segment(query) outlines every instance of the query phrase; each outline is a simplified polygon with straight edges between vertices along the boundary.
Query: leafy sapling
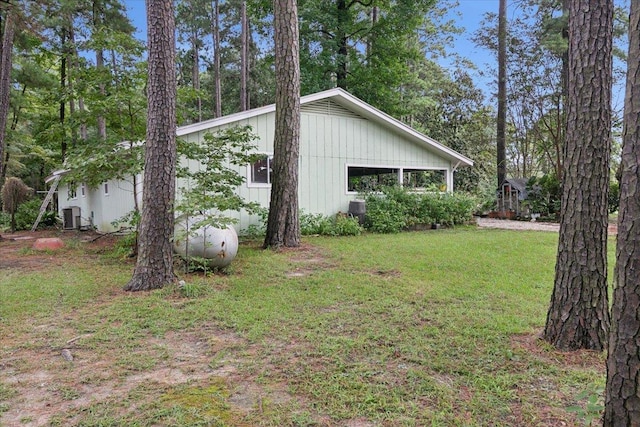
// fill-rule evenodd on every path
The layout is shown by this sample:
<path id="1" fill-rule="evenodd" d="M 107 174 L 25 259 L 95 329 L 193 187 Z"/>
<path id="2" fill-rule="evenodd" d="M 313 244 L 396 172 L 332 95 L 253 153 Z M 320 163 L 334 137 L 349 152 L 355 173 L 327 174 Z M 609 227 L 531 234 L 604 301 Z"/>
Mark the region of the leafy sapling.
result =
<path id="1" fill-rule="evenodd" d="M 187 162 L 177 168 L 177 176 L 186 180 L 187 186 L 179 187 L 180 197 L 176 207 L 176 213 L 191 216 L 203 215 L 205 218 L 194 227 L 210 226 L 218 228 L 223 228 L 236 221 L 225 214 L 226 211 L 239 211 L 243 209 L 251 213 L 257 213 L 260 204 L 245 201 L 236 191 L 237 187 L 244 183 L 246 179 L 238 170 L 239 166 L 244 166 L 257 160 L 258 155 L 250 153 L 255 151 L 257 147 L 253 142 L 257 137 L 251 133 L 250 126 L 226 128 L 214 134 L 209 133 L 205 134 L 203 143 L 199 144 L 189 143 L 182 140 L 178 141 L 178 152 Z M 200 168 L 189 168 L 189 161 L 193 161 L 199 164 Z"/>
<path id="2" fill-rule="evenodd" d="M 206 227 L 224 229 L 236 221 L 227 214 L 231 211 L 239 211 L 243 209 L 252 214 L 257 213 L 260 207 L 258 203 L 245 201 L 236 191 L 239 186 L 244 183 L 246 178 L 239 172 L 239 168 L 257 160 L 257 154 L 249 154 L 256 151 L 256 145 L 252 142 L 256 139 L 249 126 L 227 128 L 214 134 L 206 133 L 203 142 L 199 144 L 178 141 L 178 152 L 185 161 L 177 169 L 177 175 L 185 185 L 179 188 L 179 197 L 176 206 L 176 214 L 184 217 L 183 235 L 175 235 L 174 239 L 178 241 L 186 238 L 186 252 L 189 253 L 189 238 L 195 237 L 199 231 Z M 188 167 L 195 163 L 199 167 Z M 198 220 L 191 222 L 189 218 Z"/>

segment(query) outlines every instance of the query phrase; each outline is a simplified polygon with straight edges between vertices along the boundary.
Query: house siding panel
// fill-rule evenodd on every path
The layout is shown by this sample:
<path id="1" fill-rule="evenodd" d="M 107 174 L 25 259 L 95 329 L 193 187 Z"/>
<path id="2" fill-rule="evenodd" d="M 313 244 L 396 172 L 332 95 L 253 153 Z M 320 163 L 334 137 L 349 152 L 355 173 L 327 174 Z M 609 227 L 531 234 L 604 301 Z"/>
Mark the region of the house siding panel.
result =
<path id="1" fill-rule="evenodd" d="M 443 147 L 394 122 L 382 113 L 343 94 L 330 92 L 330 98 L 324 98 L 320 95 L 314 100 L 302 104 L 301 111 L 300 171 L 299 180 L 299 206 L 308 213 L 330 215 L 348 211 L 349 202 L 359 196 L 346 193 L 346 165 L 451 169 L 451 159 L 461 158 L 463 162 L 471 164 L 467 159 Z M 256 137 L 257 152 L 272 154 L 275 125 L 275 110 L 271 107 L 265 107 L 248 112 L 178 128 L 180 137 L 191 143 L 202 144 L 206 132 L 215 131 L 237 125 L 250 125 Z M 132 205 L 131 189 L 126 197 L 115 194 L 119 187 L 110 183 L 114 193 L 107 198 L 100 194 L 87 200 L 95 211 L 95 220 L 106 225 L 124 214 L 117 212 L 117 206 Z M 244 198 L 258 203 L 266 208 L 269 204 L 270 188 L 253 186 L 246 182 L 238 188 L 238 193 Z M 237 229 L 243 229 L 256 222 L 257 217 L 243 213 L 233 215 L 240 220 Z M 239 173 L 249 179 L 249 165 L 235 167 Z M 61 207 L 79 204 L 80 200 L 67 202 L 61 199 Z M 83 216 L 91 214 L 88 205 L 82 205 Z M 178 187 L 188 187 L 189 183 L 179 179 Z M 193 169 L 200 167 L 196 162 L 189 162 L 188 166 Z"/>

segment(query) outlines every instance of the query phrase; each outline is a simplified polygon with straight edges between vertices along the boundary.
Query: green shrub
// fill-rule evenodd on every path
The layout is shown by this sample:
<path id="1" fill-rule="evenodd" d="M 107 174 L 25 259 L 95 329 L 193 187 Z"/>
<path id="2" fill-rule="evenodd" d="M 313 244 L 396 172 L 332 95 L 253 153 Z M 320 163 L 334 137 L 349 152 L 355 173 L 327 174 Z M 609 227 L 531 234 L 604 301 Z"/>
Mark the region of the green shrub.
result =
<path id="1" fill-rule="evenodd" d="M 332 222 L 331 218 L 323 216 L 322 214 L 309 214 L 305 213 L 301 210 L 299 214 L 300 229 L 301 235 L 325 235 L 330 234 L 330 230 L 332 229 Z"/>
<path id="2" fill-rule="evenodd" d="M 9 214 L 5 212 L 1 211 L 0 212 L 0 230 L 5 230 L 9 228 L 10 226 L 11 219 Z"/>
<path id="3" fill-rule="evenodd" d="M 339 215 L 335 219 L 334 224 L 334 228 L 336 232 L 336 235 L 343 236 L 356 236 L 361 234 L 364 228 L 359 224 L 358 218 Z"/>
<path id="4" fill-rule="evenodd" d="M 365 228 L 378 233 L 397 233 L 408 226 L 407 214 L 403 205 L 392 197 L 387 197 L 384 189 L 382 194 L 370 194 L 365 197 L 366 203 Z M 393 196 L 393 191 L 390 196 Z"/>
<path id="5" fill-rule="evenodd" d="M 359 223 L 357 218 L 343 216 L 339 214 L 334 217 L 326 216 L 319 214 L 306 213 L 300 209 L 299 216 L 301 235 L 314 235 L 337 236 L 360 235 L 363 230 Z M 258 213 L 260 220 L 258 224 L 253 224 L 241 231 L 240 235 L 249 238 L 259 238 L 265 235 L 268 216 L 268 209 L 264 208 L 259 208 Z"/>
<path id="6" fill-rule="evenodd" d="M 33 198 L 19 205 L 17 209 L 15 217 L 16 219 L 16 230 L 29 230 L 33 225 L 39 213 L 43 201 L 37 198 Z M 50 211 L 46 211 L 40 221 L 38 227 L 54 226 L 57 222 L 57 217 L 56 212 Z"/>
<path id="7" fill-rule="evenodd" d="M 448 226 L 452 226 L 464 223 L 470 221 L 477 204 L 474 198 L 465 194 L 459 193 L 445 193 L 436 195 L 438 201 L 442 207 L 442 215 L 440 223 Z"/>
<path id="8" fill-rule="evenodd" d="M 527 182 L 527 189 L 528 193 L 526 201 L 529 205 L 532 213 L 539 213 L 547 217 L 555 217 L 560 211 L 561 200 L 560 183 L 558 179 L 555 175 L 548 174 L 539 178 L 533 177 Z"/>
<path id="9" fill-rule="evenodd" d="M 315 235 L 336 236 L 359 235 L 362 233 L 362 228 L 359 223 L 357 218 L 350 217 L 339 214 L 332 218 L 321 214 L 308 214 L 301 211 L 299 215 L 300 221 L 301 235 Z"/>
<path id="10" fill-rule="evenodd" d="M 476 198 L 460 193 L 423 193 L 411 192 L 401 187 L 394 186 L 382 189 L 382 193 L 371 193 L 365 196 L 366 204 L 366 214 L 365 227 L 372 231 L 380 233 L 396 233 L 408 227 L 418 224 L 429 225 L 433 223 L 452 226 L 470 221 L 477 206 Z"/>

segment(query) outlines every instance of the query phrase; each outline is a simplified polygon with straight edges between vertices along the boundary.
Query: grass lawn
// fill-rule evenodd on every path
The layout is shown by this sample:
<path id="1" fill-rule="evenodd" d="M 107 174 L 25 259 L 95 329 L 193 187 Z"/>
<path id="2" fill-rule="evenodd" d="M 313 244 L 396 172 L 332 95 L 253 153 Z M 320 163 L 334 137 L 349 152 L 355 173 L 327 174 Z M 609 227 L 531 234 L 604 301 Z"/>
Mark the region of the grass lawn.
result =
<path id="1" fill-rule="evenodd" d="M 120 290 L 131 274 L 133 263 L 117 256 L 104 244 L 82 243 L 67 237 L 67 248 L 61 252 L 39 253 L 18 248 L 10 265 L 0 265 L 0 425 L 119 426 L 584 426 L 584 418 L 566 407 L 585 404 L 584 394 L 595 395 L 604 384 L 604 354 L 590 352 L 560 353 L 539 340 L 551 294 L 557 239 L 557 233 L 460 229 L 344 238 L 305 238 L 301 250 L 262 251 L 257 243 L 244 243 L 228 275 L 182 275 L 187 284 L 146 293 L 126 293 Z"/>

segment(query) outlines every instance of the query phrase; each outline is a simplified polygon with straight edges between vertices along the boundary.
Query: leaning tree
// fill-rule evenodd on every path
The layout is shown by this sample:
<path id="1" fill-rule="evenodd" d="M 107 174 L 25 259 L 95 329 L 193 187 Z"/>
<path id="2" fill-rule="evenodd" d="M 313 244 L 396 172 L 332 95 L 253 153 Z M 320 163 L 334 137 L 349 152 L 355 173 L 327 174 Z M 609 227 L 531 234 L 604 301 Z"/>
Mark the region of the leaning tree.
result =
<path id="1" fill-rule="evenodd" d="M 606 346 L 609 323 L 607 288 L 607 250 L 609 163 L 611 144 L 611 116 L 613 13 L 613 0 L 570 0 L 569 7 L 568 90 L 566 140 L 563 152 L 562 200 L 559 238 L 554 285 L 543 338 L 558 348 L 566 350 L 585 349 L 603 350 Z"/>

